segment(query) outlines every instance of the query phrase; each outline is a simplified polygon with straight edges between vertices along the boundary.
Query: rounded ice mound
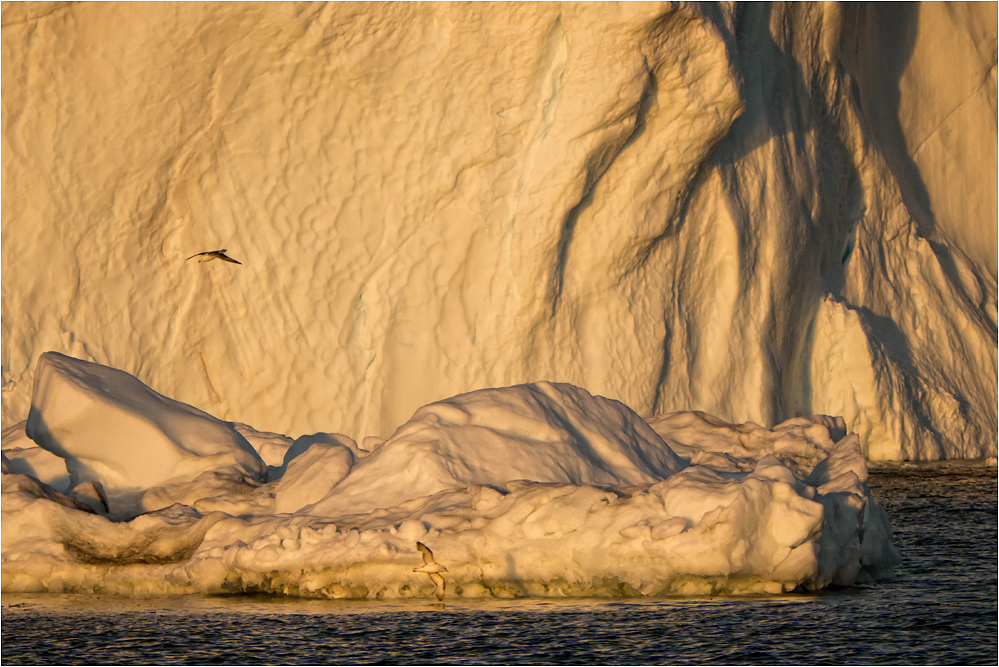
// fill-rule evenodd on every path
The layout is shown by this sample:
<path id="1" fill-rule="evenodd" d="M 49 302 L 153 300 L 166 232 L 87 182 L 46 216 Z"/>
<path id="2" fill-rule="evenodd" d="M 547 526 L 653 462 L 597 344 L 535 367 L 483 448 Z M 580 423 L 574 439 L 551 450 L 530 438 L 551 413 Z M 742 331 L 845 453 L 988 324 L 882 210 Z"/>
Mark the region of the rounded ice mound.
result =
<path id="1" fill-rule="evenodd" d="M 593 395 L 574 385 L 541 382 L 510 387 L 483 389 L 424 406 L 373 452 L 355 465 L 347 477 L 308 511 L 317 515 L 334 516 L 391 507 L 411 499 L 474 484 L 501 487 L 513 480 L 570 484 L 640 485 L 661 481 L 683 468 L 684 464 L 644 420 L 621 402 Z"/>
<path id="2" fill-rule="evenodd" d="M 281 475 L 275 486 L 275 496 L 274 507 L 277 513 L 293 512 L 307 505 L 311 505 L 326 496 L 350 471 L 356 456 L 356 448 L 350 446 L 352 442 L 344 436 L 317 438 L 306 436 L 295 442 L 306 441 L 301 452 L 295 451 L 295 445 L 289 451 L 281 471 Z"/>
<path id="3" fill-rule="evenodd" d="M 39 360 L 26 432 L 38 445 L 65 459 L 71 487 L 86 481 L 98 481 L 111 495 L 148 489 L 179 478 L 192 479 L 203 473 L 222 471 L 263 481 L 266 469 L 262 460 L 242 435 L 229 425 L 193 407 L 160 395 L 129 374 L 119 370 L 48 351 Z"/>

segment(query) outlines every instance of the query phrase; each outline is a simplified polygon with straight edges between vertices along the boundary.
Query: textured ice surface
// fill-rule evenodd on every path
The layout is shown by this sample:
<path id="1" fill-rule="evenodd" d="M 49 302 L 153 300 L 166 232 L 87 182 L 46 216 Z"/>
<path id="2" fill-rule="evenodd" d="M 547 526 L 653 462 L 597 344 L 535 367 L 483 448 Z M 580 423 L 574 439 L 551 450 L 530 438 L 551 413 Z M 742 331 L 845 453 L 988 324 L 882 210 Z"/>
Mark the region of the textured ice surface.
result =
<path id="1" fill-rule="evenodd" d="M 702 412 L 678 412 L 671 414 L 646 418 L 648 422 L 674 452 L 686 457 L 694 464 L 708 463 L 714 468 L 736 470 L 751 470 L 759 459 L 767 455 L 776 455 L 800 472 L 809 470 L 829 455 L 836 443 L 846 435 L 843 418 L 818 415 L 807 418 L 792 418 L 769 430 L 751 422 L 740 424 L 731 424 Z"/>
<path id="2" fill-rule="evenodd" d="M 784 4 L 188 3 L 169 5 L 7 3 L 3 9 L 3 425 L 25 418 L 40 353 L 55 350 L 127 370 L 155 389 L 220 417 L 283 433 L 342 432 L 355 439 L 389 437 L 419 406 L 480 388 L 546 381 L 570 383 L 652 415 L 691 409 L 767 427 L 810 414 L 842 415 L 871 459 L 996 456 L 996 12 L 990 3 Z M 244 265 L 184 262 L 190 254 L 224 247 Z M 277 452 L 260 451 L 270 466 Z"/>
<path id="3" fill-rule="evenodd" d="M 320 433 L 298 438 L 286 450 L 282 465 L 270 467 L 269 482 L 233 471 L 230 459 L 240 451 L 225 424 L 156 394 L 119 370 L 48 354 L 39 372 L 32 422 L 62 426 L 54 431 L 30 430 L 48 448 L 57 439 L 68 469 L 128 470 L 132 483 L 148 479 L 154 487 L 110 494 L 111 511 L 102 506 L 103 486 L 87 480 L 63 494 L 25 471 L 30 449 L 14 430 L 4 434 L 19 446 L 5 451 L 3 483 L 2 584 L 4 591 L 143 593 L 265 592 L 316 597 L 429 597 L 433 584 L 412 569 L 422 561 L 414 543 L 425 542 L 446 568 L 451 596 L 594 595 L 604 596 L 776 592 L 869 580 L 888 573 L 896 562 L 888 519 L 866 488 L 867 466 L 855 434 L 845 435 L 834 418 L 795 419 L 771 431 L 757 426 L 728 424 L 704 414 L 680 413 L 655 420 L 654 429 L 626 406 L 570 385 L 542 383 L 476 391 L 422 407 L 386 441 L 370 440 L 370 453 L 342 435 Z M 171 450 L 162 430 L 147 428 L 125 444 L 118 432 L 123 413 L 185 435 Z M 262 449 L 291 439 L 239 426 Z M 163 466 L 166 451 L 185 465 Z M 200 456 L 180 445 L 196 441 Z M 80 424 L 80 437 L 67 427 Z"/>

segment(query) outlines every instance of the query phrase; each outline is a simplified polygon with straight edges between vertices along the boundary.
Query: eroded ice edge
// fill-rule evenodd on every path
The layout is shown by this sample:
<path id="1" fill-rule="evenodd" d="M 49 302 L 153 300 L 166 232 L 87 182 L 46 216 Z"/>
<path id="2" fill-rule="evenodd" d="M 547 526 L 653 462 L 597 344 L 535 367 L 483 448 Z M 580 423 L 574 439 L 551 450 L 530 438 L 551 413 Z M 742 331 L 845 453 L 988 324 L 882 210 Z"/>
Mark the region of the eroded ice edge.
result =
<path id="1" fill-rule="evenodd" d="M 39 362 L 29 420 L 3 432 L 2 584 L 3 592 L 204 593 L 260 592 L 327 598 L 431 597 L 434 584 L 412 568 L 422 563 L 414 542 L 425 542 L 448 569 L 448 597 L 597 596 L 779 592 L 869 581 L 887 575 L 898 561 L 887 515 L 869 494 L 866 462 L 856 435 L 845 433 L 842 420 L 823 416 L 792 419 L 769 430 L 752 423 L 733 425 L 696 411 L 643 419 L 623 404 L 566 384 L 540 383 L 476 391 L 424 406 L 386 441 L 323 433 L 291 438 L 224 421 L 156 393 L 125 372 L 49 352 Z"/>

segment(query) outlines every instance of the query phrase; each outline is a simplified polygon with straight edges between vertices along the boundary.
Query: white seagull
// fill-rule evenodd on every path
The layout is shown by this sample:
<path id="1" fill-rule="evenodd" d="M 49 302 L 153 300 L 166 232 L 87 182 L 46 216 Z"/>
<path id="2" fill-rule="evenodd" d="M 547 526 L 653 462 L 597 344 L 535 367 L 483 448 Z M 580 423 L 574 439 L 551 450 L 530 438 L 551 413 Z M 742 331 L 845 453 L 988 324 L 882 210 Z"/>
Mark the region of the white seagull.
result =
<path id="1" fill-rule="evenodd" d="M 417 542 L 416 546 L 422 554 L 424 565 L 420 567 L 414 568 L 413 572 L 419 572 L 426 573 L 434 583 L 436 588 L 435 593 L 437 598 L 442 601 L 444 597 L 446 588 L 446 582 L 440 573 L 449 571 L 446 568 L 435 561 L 433 554 L 429 548 L 421 542 Z"/>
<path id="2" fill-rule="evenodd" d="M 221 249 L 221 250 L 201 252 L 193 255 L 185 260 L 186 262 L 195 257 L 200 257 L 199 263 L 213 260 L 214 259 L 219 259 L 228 262 L 241 265 L 242 263 L 225 255 L 226 249 Z"/>

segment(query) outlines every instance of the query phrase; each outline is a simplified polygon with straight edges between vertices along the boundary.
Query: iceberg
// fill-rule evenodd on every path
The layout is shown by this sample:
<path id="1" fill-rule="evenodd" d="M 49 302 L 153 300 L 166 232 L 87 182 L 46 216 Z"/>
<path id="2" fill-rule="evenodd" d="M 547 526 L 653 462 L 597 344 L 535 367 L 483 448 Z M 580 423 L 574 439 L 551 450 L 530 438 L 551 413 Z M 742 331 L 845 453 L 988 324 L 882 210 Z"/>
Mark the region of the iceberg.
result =
<path id="1" fill-rule="evenodd" d="M 125 370 L 160 392 L 229 421 L 248 420 L 262 433 L 312 433 L 334 427 L 352 438 L 387 438 L 421 406 L 471 391 L 547 380 L 580 386 L 651 416 L 694 410 L 767 428 L 814 413 L 840 415 L 870 461 L 997 457 L 997 25 L 990 3 L 204 3 L 74 3 L 43 11 L 34 2 L 3 5 L 2 304 L 2 427 L 13 426 L 27 414 L 41 353 L 52 350 Z M 243 265 L 184 259 L 224 247 Z M 269 467 L 282 465 L 278 440 L 274 451 L 258 451 Z"/>
<path id="2" fill-rule="evenodd" d="M 831 417 L 799 418 L 769 430 L 753 424 L 729 424 L 699 412 L 644 419 L 625 405 L 570 385 L 544 382 L 475 391 L 423 406 L 388 439 L 368 438 L 361 447 L 344 434 L 319 433 L 292 438 L 222 421 L 162 396 L 122 371 L 51 353 L 39 367 L 26 438 L 16 427 L 4 432 L 1 577 L 3 592 L 170 593 L 221 594 L 259 592 L 306 597 L 369 598 L 433 597 L 435 584 L 414 569 L 423 561 L 415 543 L 426 544 L 446 571 L 448 597 L 635 596 L 778 593 L 870 581 L 887 576 L 898 561 L 887 515 L 870 494 L 860 439 Z M 246 450 L 250 443 L 267 450 L 265 458 Z M 64 461 L 61 475 L 51 456 Z"/>

